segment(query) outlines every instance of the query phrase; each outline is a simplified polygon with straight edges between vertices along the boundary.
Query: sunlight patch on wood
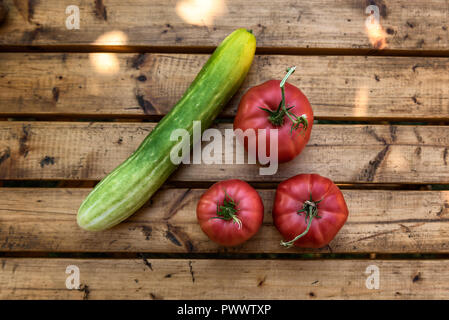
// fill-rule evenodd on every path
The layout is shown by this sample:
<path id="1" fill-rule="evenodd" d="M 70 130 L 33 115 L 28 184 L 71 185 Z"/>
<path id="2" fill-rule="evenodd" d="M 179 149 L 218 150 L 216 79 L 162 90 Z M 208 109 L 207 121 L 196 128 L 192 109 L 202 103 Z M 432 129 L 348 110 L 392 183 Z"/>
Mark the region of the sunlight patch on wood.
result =
<path id="1" fill-rule="evenodd" d="M 176 8 L 176 13 L 186 22 L 193 25 L 202 26 L 212 26 L 215 19 L 226 14 L 227 12 L 227 8 L 224 0 L 182 0 L 177 3 Z"/>
<path id="2" fill-rule="evenodd" d="M 99 73 L 111 75 L 117 73 L 120 69 L 120 64 L 116 54 L 114 53 L 90 53 L 89 56 L 91 63 Z M 121 31 L 112 31 L 104 34 L 99 37 L 94 43 L 94 45 L 107 45 L 114 46 L 123 45 L 127 43 L 127 38 L 126 34 Z"/>

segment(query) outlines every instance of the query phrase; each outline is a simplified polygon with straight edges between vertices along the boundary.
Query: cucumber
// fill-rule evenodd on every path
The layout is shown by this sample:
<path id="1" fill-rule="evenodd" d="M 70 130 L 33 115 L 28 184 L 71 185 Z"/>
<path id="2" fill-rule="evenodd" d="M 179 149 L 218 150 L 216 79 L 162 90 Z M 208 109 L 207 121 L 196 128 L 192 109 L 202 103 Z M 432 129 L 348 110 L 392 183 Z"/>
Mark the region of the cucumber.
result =
<path id="1" fill-rule="evenodd" d="M 140 208 L 160 187 L 177 167 L 170 159 L 170 150 L 177 145 L 182 141 L 170 141 L 170 135 L 174 129 L 186 129 L 192 137 L 193 127 L 193 121 L 201 121 L 201 127 L 202 131 L 209 127 L 222 108 L 230 99 L 241 85 L 249 70 L 255 53 L 256 40 L 253 34 L 245 29 L 237 29 L 225 39 L 216 49 L 182 97 L 173 108 L 158 124 L 149 134 L 134 153 L 100 182 L 91 192 L 80 206 L 77 217 L 78 225 L 85 230 L 96 231 L 104 230 L 113 227 L 127 218 Z"/>

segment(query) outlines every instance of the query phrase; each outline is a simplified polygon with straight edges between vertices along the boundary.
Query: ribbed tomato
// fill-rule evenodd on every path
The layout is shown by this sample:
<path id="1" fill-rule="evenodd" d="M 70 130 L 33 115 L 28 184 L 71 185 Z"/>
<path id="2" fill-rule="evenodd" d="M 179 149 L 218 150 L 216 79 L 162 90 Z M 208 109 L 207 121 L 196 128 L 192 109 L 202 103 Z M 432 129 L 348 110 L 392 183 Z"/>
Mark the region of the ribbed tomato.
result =
<path id="1" fill-rule="evenodd" d="M 289 75 L 294 72 L 295 66 L 287 70 L 287 74 L 282 81 L 276 80 L 270 80 L 260 85 L 253 87 L 247 91 L 240 101 L 237 113 L 234 122 L 234 130 L 240 129 L 244 132 L 248 129 L 253 129 L 258 137 L 258 129 L 266 129 L 265 148 L 265 154 L 270 158 L 270 130 L 274 129 L 278 129 L 278 141 L 274 142 L 278 144 L 278 163 L 290 161 L 302 152 L 310 138 L 314 118 L 312 109 L 306 96 L 297 87 L 286 82 Z M 256 139 L 257 142 L 254 157 L 257 158 L 259 147 L 259 139 Z M 248 142 L 245 138 L 244 143 L 245 148 L 249 153 Z"/>
<path id="2" fill-rule="evenodd" d="M 218 182 L 211 186 L 201 197 L 197 206 L 197 217 L 201 228 L 210 239 L 224 246 L 234 246 L 243 243 L 256 234 L 262 224 L 263 219 L 264 207 L 261 199 L 257 191 L 244 181 L 235 179 Z"/>
<path id="3" fill-rule="evenodd" d="M 273 210 L 273 220 L 276 227 L 287 241 L 282 241 L 281 244 L 288 247 L 294 245 L 298 247 L 313 248 L 320 248 L 330 243 L 346 221 L 348 216 L 348 209 L 342 193 L 338 187 L 329 179 L 316 174 L 299 174 L 280 183 L 276 191 L 275 200 Z"/>

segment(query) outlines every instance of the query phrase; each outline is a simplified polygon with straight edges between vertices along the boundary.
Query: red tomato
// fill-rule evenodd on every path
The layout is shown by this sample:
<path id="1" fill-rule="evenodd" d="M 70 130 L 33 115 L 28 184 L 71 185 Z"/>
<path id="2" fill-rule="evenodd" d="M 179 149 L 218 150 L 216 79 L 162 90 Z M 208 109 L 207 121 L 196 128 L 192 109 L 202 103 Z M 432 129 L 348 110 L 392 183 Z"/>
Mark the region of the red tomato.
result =
<path id="1" fill-rule="evenodd" d="M 266 146 L 264 151 L 267 156 L 271 156 L 269 151 L 270 141 L 270 130 L 274 129 L 278 129 L 278 163 L 286 162 L 291 160 L 300 154 L 309 140 L 313 124 L 313 112 L 307 97 L 295 86 L 285 82 L 289 75 L 294 72 L 295 67 L 288 69 L 288 73 L 282 81 L 276 80 L 271 80 L 249 89 L 241 99 L 236 116 L 234 120 L 234 130 L 240 129 L 244 132 L 248 129 L 254 129 L 257 137 L 258 135 L 257 129 L 265 129 L 267 133 L 266 138 Z M 248 141 L 246 138 L 243 145 L 248 152 Z M 256 152 L 258 155 L 259 145 L 257 138 Z"/>
<path id="2" fill-rule="evenodd" d="M 262 201 L 257 191 L 244 181 L 236 179 L 232 179 L 215 183 L 203 194 L 198 203 L 197 208 L 197 217 L 201 228 L 210 239 L 223 246 L 233 246 L 241 244 L 256 234 L 262 224 L 264 208 Z"/>
<path id="3" fill-rule="evenodd" d="M 298 247 L 313 248 L 320 248 L 328 244 L 335 236 L 347 220 L 348 214 L 348 209 L 342 193 L 338 187 L 329 179 L 316 174 L 299 174 L 280 183 L 276 191 L 273 213 L 273 220 L 276 227 L 288 242 L 281 241 L 282 245 L 289 247 L 293 244 Z"/>

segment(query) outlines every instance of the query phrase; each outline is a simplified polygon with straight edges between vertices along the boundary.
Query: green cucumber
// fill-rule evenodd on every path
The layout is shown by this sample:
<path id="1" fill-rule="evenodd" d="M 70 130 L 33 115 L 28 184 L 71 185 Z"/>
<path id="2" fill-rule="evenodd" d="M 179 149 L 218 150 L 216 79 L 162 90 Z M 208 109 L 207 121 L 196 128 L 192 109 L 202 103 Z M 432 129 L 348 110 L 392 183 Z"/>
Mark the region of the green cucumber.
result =
<path id="1" fill-rule="evenodd" d="M 170 159 L 170 151 L 182 141 L 170 141 L 170 135 L 174 129 L 186 129 L 192 137 L 193 121 L 201 121 L 201 127 L 202 131 L 208 128 L 224 106 L 235 93 L 242 83 L 250 68 L 254 56 L 256 45 L 256 40 L 253 34 L 245 29 L 238 29 L 224 39 L 214 52 L 183 96 L 169 113 L 162 119 L 131 156 L 109 174 L 94 188 L 81 205 L 78 212 L 77 221 L 79 226 L 84 229 L 94 231 L 104 230 L 114 226 L 126 219 L 141 207 L 160 187 L 177 167 Z"/>

